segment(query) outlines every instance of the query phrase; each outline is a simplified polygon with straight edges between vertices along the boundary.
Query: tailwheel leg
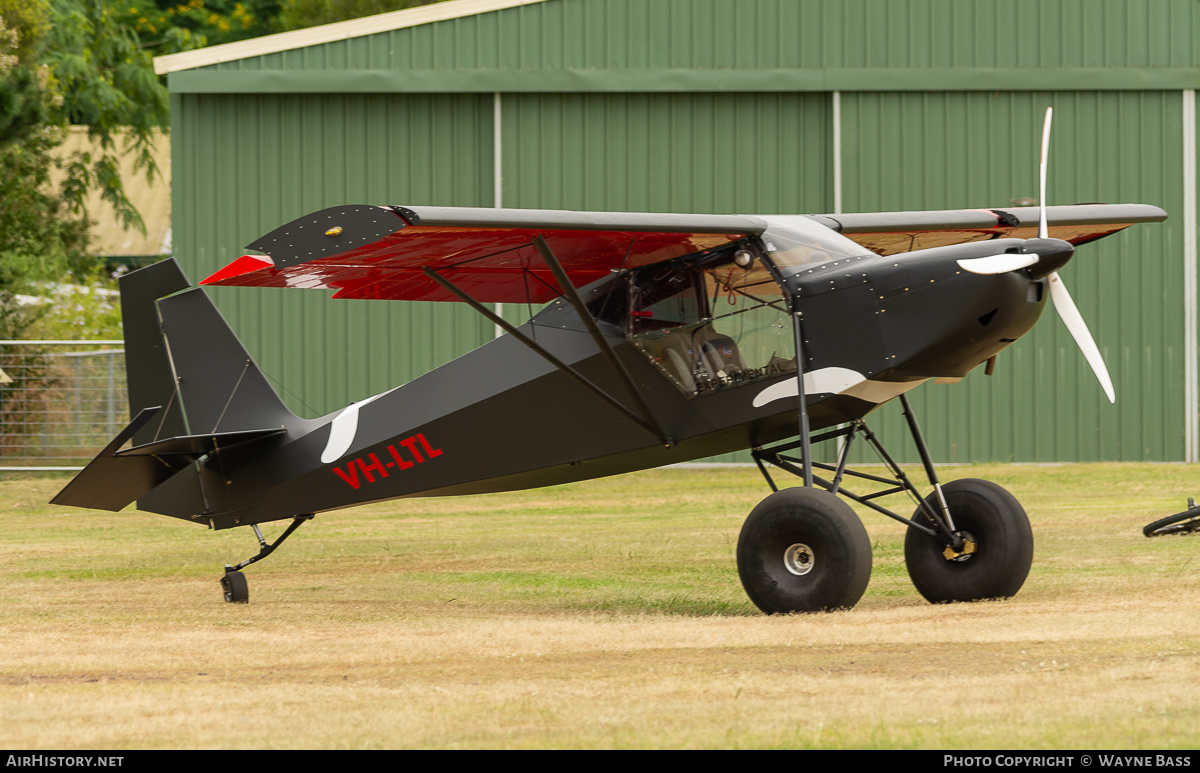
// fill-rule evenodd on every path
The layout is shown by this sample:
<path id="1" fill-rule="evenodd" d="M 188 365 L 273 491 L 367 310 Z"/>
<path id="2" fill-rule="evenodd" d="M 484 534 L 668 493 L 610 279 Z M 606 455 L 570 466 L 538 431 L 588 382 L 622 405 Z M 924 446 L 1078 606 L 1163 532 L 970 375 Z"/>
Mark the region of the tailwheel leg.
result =
<path id="1" fill-rule="evenodd" d="M 249 599 L 248 584 L 246 577 L 240 570 L 267 557 L 293 533 L 302 523 L 313 518 L 314 514 L 304 514 L 295 517 L 293 521 L 274 543 L 267 544 L 257 523 L 252 525 L 260 546 L 260 550 L 258 554 L 236 565 L 224 565 L 225 572 L 220 581 L 225 601 L 231 603 L 248 603 Z"/>

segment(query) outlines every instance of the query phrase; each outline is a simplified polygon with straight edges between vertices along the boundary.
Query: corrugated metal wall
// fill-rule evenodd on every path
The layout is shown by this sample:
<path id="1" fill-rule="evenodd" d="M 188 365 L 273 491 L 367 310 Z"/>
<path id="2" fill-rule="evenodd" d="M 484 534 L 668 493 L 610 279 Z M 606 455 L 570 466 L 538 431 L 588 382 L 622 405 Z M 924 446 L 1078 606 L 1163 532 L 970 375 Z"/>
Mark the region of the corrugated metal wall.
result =
<path id="1" fill-rule="evenodd" d="M 1037 68 L 1193 68 L 1200 12 L 1193 0 L 1012 0 L 1001 5 L 990 0 L 592 0 L 555 0 L 238 60 L 206 69 L 230 71 L 438 71 L 463 77 L 493 71 L 572 74 L 581 84 L 588 71 L 638 71 L 641 77 L 687 77 L 685 71 L 702 70 L 711 78 L 729 71 L 792 71 L 795 78 L 829 69 L 856 69 L 876 78 L 875 68 L 928 70 L 928 89 L 941 89 L 936 79 L 962 77 L 964 69 L 1011 68 L 1010 77 L 1039 76 Z M 1113 88 L 1095 71 L 1077 75 L 1095 80 L 1095 88 Z"/>
<path id="2" fill-rule="evenodd" d="M 825 93 L 695 93 L 607 94 L 506 94 L 502 99 L 504 163 L 504 205 L 515 207 L 626 211 L 720 213 L 826 211 L 832 207 L 830 101 Z"/>
<path id="3" fill-rule="evenodd" d="M 1194 66 L 1200 9 L 1182 0 L 1018 0 L 1003 6 L 958 0 L 655 0 L 551 0 L 536 4 L 173 73 L 175 249 L 197 279 L 240 254 L 240 245 L 307 211 L 348 202 L 490 206 L 499 198 L 508 207 L 753 213 L 834 211 L 833 89 L 840 90 L 842 209 L 848 211 L 1004 206 L 1036 194 L 1038 135 L 1045 106 L 1057 108 L 1049 194 L 1052 203 L 1096 201 L 1153 203 L 1176 215 L 1183 203 L 1181 90 L 1162 85 Z M 1000 357 L 995 377 L 974 374 L 959 385 L 927 385 L 911 395 L 938 460 L 1184 459 L 1183 221 L 1176 217 L 1082 249 L 1063 274 L 1113 373 L 1119 405 L 1108 406 L 1072 341 L 1050 311 L 1037 330 Z M 456 305 L 326 301 L 322 293 L 224 289 L 216 298 L 268 372 L 280 379 L 293 406 L 308 414 L 326 412 L 410 378 L 490 338 L 492 326 Z M 898 410 L 885 405 L 878 419 L 887 438 L 903 436 Z M 501 155 L 494 155 L 497 106 Z"/>
<path id="4" fill-rule="evenodd" d="M 958 385 L 928 385 L 910 395 L 938 458 L 944 461 L 999 460 L 1042 461 L 1115 459 L 1160 460 L 1183 458 L 1183 261 L 1179 231 L 1183 221 L 1177 216 L 1163 224 L 1140 226 L 1081 249 L 1061 274 L 1090 327 L 1112 374 L 1119 403 L 1109 405 L 1066 329 L 1050 308 L 1037 328 L 998 358 L 996 374 L 989 378 L 978 370 Z M 1056 108 L 1047 196 L 1051 203 L 1108 202 L 1149 202 L 1178 214 L 1182 209 L 1181 98 L 1179 92 L 926 92 L 843 94 L 844 206 L 847 211 L 880 211 L 971 206 L 1004 207 L 1021 198 L 1037 199 L 1041 121 L 1047 105 Z M 881 410 L 889 436 L 903 435 L 899 411 L 891 405 Z"/>
<path id="5" fill-rule="evenodd" d="M 490 206 L 492 185 L 492 107 L 490 95 L 239 95 L 177 95 L 173 101 L 175 193 L 174 220 L 176 253 L 195 282 L 239 256 L 244 245 L 285 222 L 321 208 L 348 203 L 420 202 L 437 205 Z M 459 304 L 327 301 L 330 292 L 213 288 L 217 303 L 294 410 L 308 416 L 320 415 L 409 380 L 481 344 L 492 336 L 492 325 Z"/>

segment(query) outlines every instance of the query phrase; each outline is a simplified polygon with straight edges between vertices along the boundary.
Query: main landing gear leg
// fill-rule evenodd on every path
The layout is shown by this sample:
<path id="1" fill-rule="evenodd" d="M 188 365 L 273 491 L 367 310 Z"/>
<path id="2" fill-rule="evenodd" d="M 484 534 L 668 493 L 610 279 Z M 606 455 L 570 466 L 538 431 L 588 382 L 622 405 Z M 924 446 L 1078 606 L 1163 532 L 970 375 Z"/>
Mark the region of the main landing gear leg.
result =
<path id="1" fill-rule="evenodd" d="M 303 514 L 295 517 L 293 521 L 283 533 L 271 544 L 267 544 L 257 523 L 252 526 L 261 548 L 258 554 L 234 566 L 226 564 L 224 568 L 225 572 L 220 581 L 226 602 L 237 603 L 248 603 L 249 598 L 248 585 L 245 575 L 240 570 L 249 565 L 265 558 L 269 555 L 281 544 L 304 522 L 313 518 L 314 514 Z"/>
<path id="2" fill-rule="evenodd" d="M 744 524 L 737 548 L 739 574 L 750 599 L 766 614 L 825 611 L 854 606 L 866 590 L 871 566 L 871 543 L 860 520 L 838 494 L 907 525 L 905 556 L 910 578 L 922 596 L 933 603 L 1004 598 L 1014 595 L 1023 585 L 1032 563 L 1033 537 L 1026 513 L 1010 493 L 988 480 L 964 479 L 941 485 L 908 402 L 902 399 L 905 417 L 934 491 L 924 498 L 862 420 L 812 437 L 811 444 L 836 438 L 846 439 L 836 466 L 788 455 L 800 448 L 803 454 L 809 444 L 798 440 L 752 451 L 755 460 L 773 493 L 757 506 Z M 875 449 L 891 478 L 847 469 L 852 442 L 861 435 Z M 911 519 L 902 517 L 873 501 L 895 493 L 907 493 L 918 505 Z M 768 471 L 767 464 L 813 482 L 805 486 L 779 490 Z M 847 477 L 867 482 L 880 490 L 858 496 L 842 485 Z M 829 480 L 814 473 L 814 469 L 833 472 Z"/>

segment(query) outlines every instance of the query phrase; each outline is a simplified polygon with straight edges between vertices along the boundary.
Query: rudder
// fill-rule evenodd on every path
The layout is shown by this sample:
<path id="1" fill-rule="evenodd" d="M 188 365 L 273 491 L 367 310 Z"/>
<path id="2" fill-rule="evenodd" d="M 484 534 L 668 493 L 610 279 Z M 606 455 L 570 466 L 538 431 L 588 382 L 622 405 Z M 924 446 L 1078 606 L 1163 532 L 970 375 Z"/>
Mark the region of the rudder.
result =
<path id="1" fill-rule="evenodd" d="M 119 283 L 123 328 L 125 340 L 125 356 L 130 416 L 135 417 L 148 408 L 159 407 L 164 410 L 153 420 L 141 427 L 133 437 L 133 445 L 140 445 L 150 442 L 156 437 L 168 437 L 187 434 L 185 418 L 175 396 L 175 380 L 158 316 L 157 303 L 159 299 L 188 288 L 190 283 L 174 259 L 168 259 L 121 276 Z"/>

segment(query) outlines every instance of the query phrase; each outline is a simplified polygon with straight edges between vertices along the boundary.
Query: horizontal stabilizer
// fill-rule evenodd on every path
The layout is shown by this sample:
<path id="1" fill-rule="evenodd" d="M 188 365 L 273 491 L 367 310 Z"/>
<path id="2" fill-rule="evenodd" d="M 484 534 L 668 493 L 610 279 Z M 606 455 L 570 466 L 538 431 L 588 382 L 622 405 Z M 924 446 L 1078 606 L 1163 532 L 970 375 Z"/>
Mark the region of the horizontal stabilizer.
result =
<path id="1" fill-rule="evenodd" d="M 284 427 L 171 437 L 121 450 L 162 408 L 154 407 L 145 409 L 53 499 L 51 503 L 89 508 L 118 511 L 140 498 L 205 454 L 217 455 L 256 441 L 285 434 Z"/>
<path id="2" fill-rule="evenodd" d="M 175 474 L 175 469 L 151 456 L 121 456 L 116 453 L 126 443 L 160 411 L 160 407 L 144 408 L 124 430 L 120 433 L 65 487 L 50 502 L 56 504 L 114 511 L 119 511 Z"/>
<path id="3" fill-rule="evenodd" d="M 248 442 L 286 433 L 286 429 L 282 427 L 264 429 L 172 437 L 138 446 L 117 452 L 118 457 L 165 455 L 179 455 L 197 458 L 206 454 L 216 454 Z"/>

